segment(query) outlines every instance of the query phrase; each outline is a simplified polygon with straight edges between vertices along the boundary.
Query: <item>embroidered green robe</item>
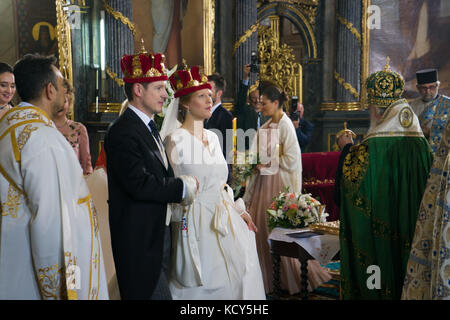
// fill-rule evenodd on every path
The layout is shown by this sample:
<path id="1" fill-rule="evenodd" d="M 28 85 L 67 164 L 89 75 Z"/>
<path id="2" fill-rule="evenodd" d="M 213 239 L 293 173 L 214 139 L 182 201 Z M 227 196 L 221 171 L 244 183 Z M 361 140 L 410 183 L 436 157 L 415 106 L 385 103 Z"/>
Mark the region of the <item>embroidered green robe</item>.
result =
<path id="1" fill-rule="evenodd" d="M 376 126 L 370 130 L 362 143 L 351 148 L 344 161 L 342 171 L 340 229 L 341 285 L 342 299 L 400 299 L 406 267 L 420 203 L 423 194 L 432 160 L 430 148 L 421 131 L 418 119 L 405 100 L 401 99 L 389 106 Z M 369 266 L 378 266 L 380 272 L 370 270 Z"/>

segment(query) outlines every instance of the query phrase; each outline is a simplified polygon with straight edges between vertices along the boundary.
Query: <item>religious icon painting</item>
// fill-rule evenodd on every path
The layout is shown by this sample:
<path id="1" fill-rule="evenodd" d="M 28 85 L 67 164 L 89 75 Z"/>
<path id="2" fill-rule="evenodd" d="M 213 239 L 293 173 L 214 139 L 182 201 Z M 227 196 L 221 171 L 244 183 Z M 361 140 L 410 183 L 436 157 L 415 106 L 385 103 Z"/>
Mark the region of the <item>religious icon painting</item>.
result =
<path id="1" fill-rule="evenodd" d="M 419 96 L 416 87 L 416 71 L 423 69 L 434 68 L 438 69 L 441 83 L 440 92 L 445 95 L 450 95 L 450 66 L 447 53 L 450 49 L 450 45 L 448 41 L 448 32 L 450 24 L 450 0 L 371 0 L 370 5 L 379 7 L 381 14 L 379 26 L 370 28 L 370 73 L 383 68 L 386 56 L 391 58 L 391 68 L 402 75 L 405 81 L 405 91 L 402 98 L 411 99 Z"/>
<path id="2" fill-rule="evenodd" d="M 38 53 L 44 55 L 53 55 L 57 56 L 58 52 L 58 45 L 56 31 L 57 20 L 56 13 L 56 5 L 54 0 L 42 0 L 38 1 L 30 0 L 15 0 L 15 7 L 18 32 L 18 54 L 20 58 L 27 53 Z"/>

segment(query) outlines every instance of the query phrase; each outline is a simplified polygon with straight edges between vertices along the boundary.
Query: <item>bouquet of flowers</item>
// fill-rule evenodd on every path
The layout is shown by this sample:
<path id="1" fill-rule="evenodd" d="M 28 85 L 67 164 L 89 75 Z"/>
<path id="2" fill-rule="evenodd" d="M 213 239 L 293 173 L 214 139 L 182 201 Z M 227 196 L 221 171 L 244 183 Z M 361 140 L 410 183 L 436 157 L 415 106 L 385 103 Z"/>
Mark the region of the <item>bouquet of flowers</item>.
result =
<path id="1" fill-rule="evenodd" d="M 242 190 L 245 186 L 246 180 L 253 172 L 255 168 L 258 163 L 258 155 L 248 151 L 243 152 L 237 152 L 236 157 L 236 162 L 233 166 L 232 173 L 232 184 L 231 186 L 234 192 L 234 197 L 238 198 Z"/>
<path id="2" fill-rule="evenodd" d="M 303 228 L 315 223 L 325 223 L 328 215 L 325 211 L 325 205 L 323 205 L 309 194 L 290 193 L 288 187 L 285 192 L 282 192 L 275 198 L 266 212 L 269 216 L 269 229 L 271 230 L 276 227 L 289 228 Z"/>

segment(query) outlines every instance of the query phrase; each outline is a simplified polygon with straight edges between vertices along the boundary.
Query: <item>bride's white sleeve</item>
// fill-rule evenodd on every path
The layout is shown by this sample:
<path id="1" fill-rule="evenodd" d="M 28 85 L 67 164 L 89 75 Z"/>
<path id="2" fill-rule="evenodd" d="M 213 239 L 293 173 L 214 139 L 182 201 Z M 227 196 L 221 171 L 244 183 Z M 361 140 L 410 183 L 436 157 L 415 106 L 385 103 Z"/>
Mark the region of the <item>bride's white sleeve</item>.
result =
<path id="1" fill-rule="evenodd" d="M 198 190 L 197 185 L 197 181 L 195 177 L 186 175 L 183 174 L 181 165 L 183 160 L 181 156 L 181 151 L 176 145 L 182 146 L 182 144 L 177 141 L 173 135 L 170 135 L 165 138 L 164 143 L 166 154 L 172 168 L 174 172 L 175 177 L 182 179 L 184 184 L 184 193 L 183 201 L 180 203 L 183 205 L 188 205 L 192 203 L 196 196 Z"/>

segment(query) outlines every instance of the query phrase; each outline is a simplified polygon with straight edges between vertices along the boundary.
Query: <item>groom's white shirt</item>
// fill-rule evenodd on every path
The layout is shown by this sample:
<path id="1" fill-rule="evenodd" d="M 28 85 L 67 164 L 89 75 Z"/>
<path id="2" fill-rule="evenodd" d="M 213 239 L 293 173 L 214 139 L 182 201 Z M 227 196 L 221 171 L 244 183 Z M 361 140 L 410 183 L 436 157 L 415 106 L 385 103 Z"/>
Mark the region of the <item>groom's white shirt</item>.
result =
<path id="1" fill-rule="evenodd" d="M 196 183 L 193 184 L 191 180 L 196 180 L 192 177 L 182 176 L 181 179 L 183 183 L 183 189 L 182 200 L 185 200 L 186 196 L 186 192 L 189 192 L 189 195 L 197 193 L 193 188 L 194 184 L 196 190 Z M 129 103 L 128 106 L 143 122 L 151 134 L 152 131 L 148 124 L 154 118 L 151 118 L 146 114 L 135 107 Z M 156 140 L 154 136 L 152 136 L 156 143 L 163 159 L 166 170 L 168 167 L 168 162 L 167 157 L 164 146 Z M 166 225 L 169 225 L 171 218 L 171 206 L 167 206 L 166 221 Z M 189 196 L 188 198 L 193 198 L 193 196 Z"/>

